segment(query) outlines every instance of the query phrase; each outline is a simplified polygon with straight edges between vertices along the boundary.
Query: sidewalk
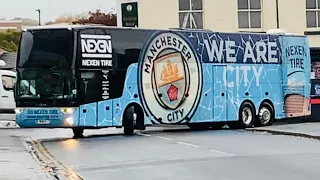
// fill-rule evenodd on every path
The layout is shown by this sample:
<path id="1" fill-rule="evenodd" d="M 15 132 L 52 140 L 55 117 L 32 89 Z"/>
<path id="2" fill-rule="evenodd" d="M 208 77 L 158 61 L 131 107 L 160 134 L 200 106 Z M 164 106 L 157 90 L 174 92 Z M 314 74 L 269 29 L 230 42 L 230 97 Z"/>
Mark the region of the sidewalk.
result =
<path id="1" fill-rule="evenodd" d="M 278 125 L 274 125 L 265 127 L 249 128 L 246 130 L 257 131 L 265 131 L 271 133 L 288 135 L 299 136 L 303 136 L 318 139 L 320 140 L 320 122 L 316 122 L 314 123 L 306 123 L 292 124 Z"/>
<path id="2" fill-rule="evenodd" d="M 0 129 L 3 128 L 16 128 L 18 127 L 15 120 L 15 114 L 4 114 L 0 113 Z"/>
<path id="3" fill-rule="evenodd" d="M 18 138 L 9 136 L 1 133 L 0 138 L 0 179 L 25 180 L 44 180 L 48 179 L 47 175 L 44 172 L 38 163 L 33 159 L 32 155 L 28 153 L 22 141 Z"/>

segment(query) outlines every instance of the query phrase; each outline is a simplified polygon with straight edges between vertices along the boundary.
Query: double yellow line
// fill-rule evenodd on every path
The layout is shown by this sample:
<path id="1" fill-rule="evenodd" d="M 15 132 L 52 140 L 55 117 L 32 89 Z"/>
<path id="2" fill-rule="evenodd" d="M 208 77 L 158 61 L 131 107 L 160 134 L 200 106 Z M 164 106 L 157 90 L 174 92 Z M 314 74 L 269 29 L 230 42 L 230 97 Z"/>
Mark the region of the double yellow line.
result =
<path id="1" fill-rule="evenodd" d="M 62 175 L 68 180 L 83 180 L 83 178 L 81 177 L 70 168 L 65 165 L 58 160 L 55 156 L 51 154 L 45 146 L 38 140 L 24 139 L 25 142 L 30 146 L 31 146 L 31 152 L 36 159 L 40 162 L 44 171 L 48 174 L 54 179 L 60 179 L 59 176 Z"/>

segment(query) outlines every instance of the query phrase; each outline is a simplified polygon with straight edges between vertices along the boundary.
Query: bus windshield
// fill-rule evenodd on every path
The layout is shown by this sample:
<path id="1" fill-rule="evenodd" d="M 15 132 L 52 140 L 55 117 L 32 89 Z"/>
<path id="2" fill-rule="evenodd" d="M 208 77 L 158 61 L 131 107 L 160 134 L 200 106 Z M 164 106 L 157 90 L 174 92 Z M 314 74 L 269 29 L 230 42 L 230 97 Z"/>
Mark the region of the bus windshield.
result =
<path id="1" fill-rule="evenodd" d="M 74 102 L 76 97 L 76 93 L 75 90 L 76 88 L 74 76 L 74 72 L 70 70 L 59 70 L 52 69 L 48 70 L 38 69 L 19 69 L 17 72 L 16 95 L 16 99 L 22 103 L 36 103 L 36 102 L 50 106 L 56 106 L 59 104 L 68 104 Z"/>
<path id="2" fill-rule="evenodd" d="M 49 68 L 56 67 L 67 68 L 71 68 L 73 59 L 73 44 L 74 44 L 72 31 L 66 30 L 41 30 L 36 31 L 26 31 L 22 33 L 21 38 L 18 57 L 17 66 L 19 68 Z"/>
<path id="3" fill-rule="evenodd" d="M 60 104 L 69 104 L 70 102 L 74 102 L 75 98 L 75 88 L 74 70 L 72 70 L 73 56 L 73 43 L 74 45 L 72 31 L 66 30 L 39 30 L 37 31 L 27 31 L 22 33 L 17 64 L 16 102 L 20 104 L 32 105 L 39 106 L 36 104 L 41 104 L 45 106 L 57 106 Z"/>

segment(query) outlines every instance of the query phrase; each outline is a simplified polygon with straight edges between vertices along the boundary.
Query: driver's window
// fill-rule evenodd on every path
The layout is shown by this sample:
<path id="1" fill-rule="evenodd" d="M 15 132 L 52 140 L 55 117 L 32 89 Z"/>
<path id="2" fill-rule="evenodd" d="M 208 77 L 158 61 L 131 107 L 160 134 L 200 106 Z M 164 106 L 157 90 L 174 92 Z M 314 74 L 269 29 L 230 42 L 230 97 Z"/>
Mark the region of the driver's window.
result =
<path id="1" fill-rule="evenodd" d="M 28 80 L 30 81 L 25 80 L 21 80 L 20 83 L 20 87 L 19 85 L 20 91 L 19 89 L 20 95 L 36 95 L 35 84 L 35 80 Z"/>

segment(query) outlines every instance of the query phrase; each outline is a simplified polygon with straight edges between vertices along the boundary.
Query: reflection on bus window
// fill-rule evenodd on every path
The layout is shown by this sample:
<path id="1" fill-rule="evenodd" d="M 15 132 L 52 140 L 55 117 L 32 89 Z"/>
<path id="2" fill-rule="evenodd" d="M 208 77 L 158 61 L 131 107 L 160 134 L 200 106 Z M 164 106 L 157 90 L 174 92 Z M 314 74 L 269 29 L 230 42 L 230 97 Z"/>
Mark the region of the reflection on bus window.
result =
<path id="1" fill-rule="evenodd" d="M 314 74 L 313 79 L 320 79 L 320 62 L 318 61 L 316 61 L 312 63 L 312 69 L 311 67 L 313 74 Z"/>

